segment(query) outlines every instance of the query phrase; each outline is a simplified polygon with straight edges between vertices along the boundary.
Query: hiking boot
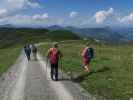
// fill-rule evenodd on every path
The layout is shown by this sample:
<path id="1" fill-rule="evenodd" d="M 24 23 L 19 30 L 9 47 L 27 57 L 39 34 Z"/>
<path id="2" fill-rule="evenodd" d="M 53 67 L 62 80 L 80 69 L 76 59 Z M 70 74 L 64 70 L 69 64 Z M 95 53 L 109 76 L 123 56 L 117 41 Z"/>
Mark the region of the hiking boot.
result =
<path id="1" fill-rule="evenodd" d="M 58 81 L 58 78 L 56 78 L 55 81 Z"/>

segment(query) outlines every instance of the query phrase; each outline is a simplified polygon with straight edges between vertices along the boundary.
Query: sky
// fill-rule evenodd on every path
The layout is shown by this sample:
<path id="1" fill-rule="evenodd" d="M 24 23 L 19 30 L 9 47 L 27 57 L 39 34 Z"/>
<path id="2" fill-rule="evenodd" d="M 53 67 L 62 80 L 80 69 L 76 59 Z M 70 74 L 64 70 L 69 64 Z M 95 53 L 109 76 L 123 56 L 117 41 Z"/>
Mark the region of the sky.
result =
<path id="1" fill-rule="evenodd" d="M 0 0 L 0 25 L 7 24 L 9 24 L 21 26 L 27 26 L 42 27 L 54 25 L 67 26 L 86 27 L 95 27 L 114 26 L 130 26 L 130 28 L 133 24 L 133 8 L 132 3 L 133 5 L 133 0 Z"/>

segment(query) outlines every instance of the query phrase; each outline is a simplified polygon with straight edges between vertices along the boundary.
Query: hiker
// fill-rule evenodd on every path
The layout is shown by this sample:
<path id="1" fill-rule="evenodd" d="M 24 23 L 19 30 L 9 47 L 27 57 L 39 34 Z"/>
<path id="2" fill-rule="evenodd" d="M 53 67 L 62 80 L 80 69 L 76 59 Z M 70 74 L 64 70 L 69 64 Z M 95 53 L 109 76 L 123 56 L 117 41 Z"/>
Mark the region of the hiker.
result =
<path id="1" fill-rule="evenodd" d="M 81 53 L 83 64 L 85 71 L 87 71 L 89 74 L 90 70 L 90 63 L 94 56 L 94 50 L 92 46 L 89 46 L 89 43 L 87 43 L 85 48 L 83 49 Z"/>
<path id="2" fill-rule="evenodd" d="M 54 43 L 52 49 L 51 47 L 48 51 L 48 55 L 46 56 L 50 59 L 51 69 L 51 79 L 57 81 L 58 81 L 58 65 L 59 61 L 62 56 L 62 54 L 58 48 L 58 43 Z"/>
<path id="3" fill-rule="evenodd" d="M 35 61 L 36 59 L 37 61 L 37 48 L 33 43 L 32 48 L 32 53 Z"/>
<path id="4" fill-rule="evenodd" d="M 31 51 L 30 45 L 28 44 L 24 46 L 24 50 L 27 58 L 29 62 L 30 59 Z"/>

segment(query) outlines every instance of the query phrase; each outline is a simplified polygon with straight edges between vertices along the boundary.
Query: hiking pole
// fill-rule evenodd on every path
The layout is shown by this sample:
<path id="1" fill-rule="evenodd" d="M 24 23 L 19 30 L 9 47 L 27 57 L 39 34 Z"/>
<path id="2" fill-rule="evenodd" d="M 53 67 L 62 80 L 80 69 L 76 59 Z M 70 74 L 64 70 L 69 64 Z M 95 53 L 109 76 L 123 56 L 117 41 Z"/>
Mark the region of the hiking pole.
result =
<path id="1" fill-rule="evenodd" d="M 48 62 L 48 58 L 46 58 L 46 78 L 48 81 L 47 72 Z"/>
<path id="2" fill-rule="evenodd" d="M 62 63 L 62 59 L 60 57 L 60 64 L 61 76 L 62 80 L 63 78 L 63 68 Z"/>

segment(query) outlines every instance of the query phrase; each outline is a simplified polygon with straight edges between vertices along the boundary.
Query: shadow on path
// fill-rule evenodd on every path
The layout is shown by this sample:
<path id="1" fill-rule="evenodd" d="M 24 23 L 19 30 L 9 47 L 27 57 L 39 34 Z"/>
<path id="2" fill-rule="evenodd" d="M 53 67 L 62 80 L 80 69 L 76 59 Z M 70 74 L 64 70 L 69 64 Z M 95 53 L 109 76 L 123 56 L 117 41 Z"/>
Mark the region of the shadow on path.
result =
<path id="1" fill-rule="evenodd" d="M 83 73 L 78 76 L 71 81 L 77 82 L 78 82 L 78 83 L 83 81 L 84 79 L 90 75 L 94 74 L 95 73 L 100 73 L 105 72 L 110 70 L 110 68 L 106 67 L 104 67 L 96 71 L 92 71 L 89 73 Z"/>
<path id="2" fill-rule="evenodd" d="M 85 72 L 79 75 L 78 75 L 75 77 L 69 75 L 69 77 L 67 76 L 68 77 L 59 78 L 58 81 L 72 81 L 77 83 L 81 82 L 87 77 L 90 75 L 94 74 L 95 73 L 100 73 L 105 72 L 110 70 L 110 68 L 106 67 L 104 67 L 96 71 L 92 71 L 89 73 L 85 73 Z"/>
<path id="3" fill-rule="evenodd" d="M 59 81 L 73 81 L 69 78 L 61 78 L 59 79 L 57 80 Z"/>

